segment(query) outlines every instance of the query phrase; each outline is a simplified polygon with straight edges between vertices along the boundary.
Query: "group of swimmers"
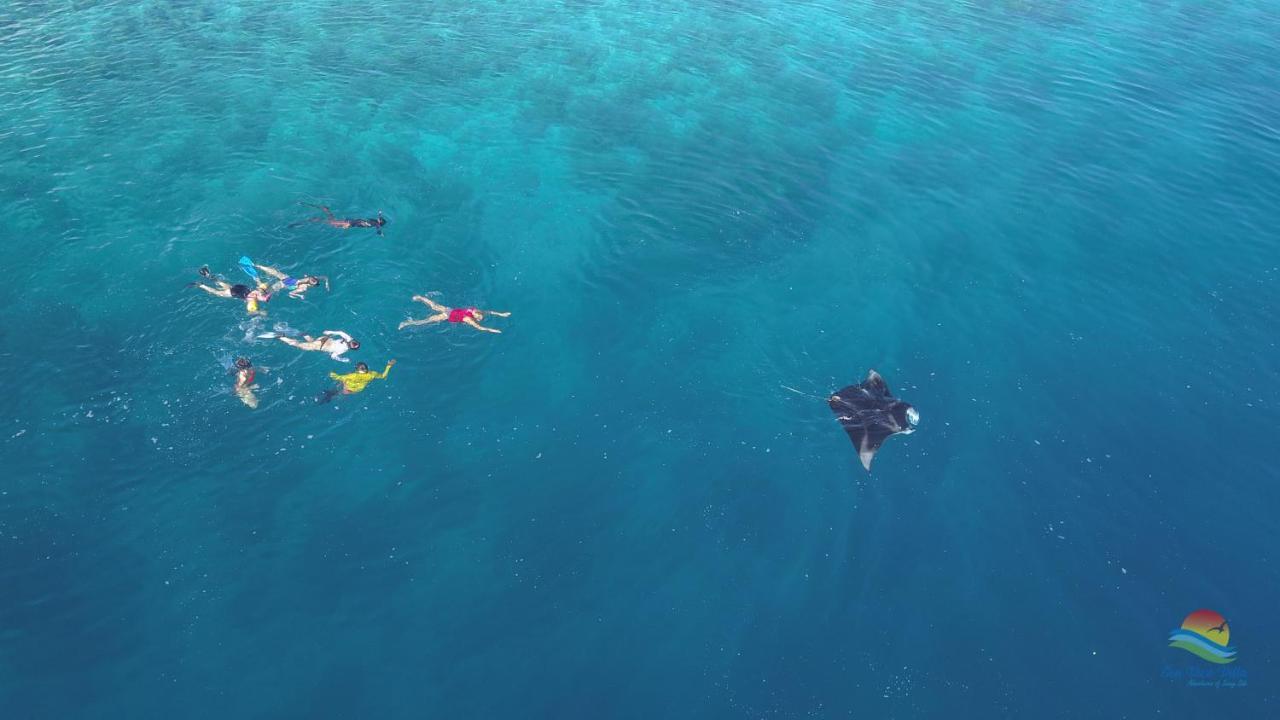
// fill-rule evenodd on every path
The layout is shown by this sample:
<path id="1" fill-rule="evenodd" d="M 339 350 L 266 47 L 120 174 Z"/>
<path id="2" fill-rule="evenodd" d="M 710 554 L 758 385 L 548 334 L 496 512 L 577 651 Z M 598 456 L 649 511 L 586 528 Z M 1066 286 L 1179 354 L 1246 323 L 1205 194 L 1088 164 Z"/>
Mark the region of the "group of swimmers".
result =
<path id="1" fill-rule="evenodd" d="M 241 257 L 241 269 L 251 278 L 253 285 L 234 283 L 214 276 L 206 265 L 198 271 L 207 282 L 189 283 L 214 296 L 242 300 L 251 316 L 265 314 L 263 307 L 277 293 L 286 291 L 290 298 L 301 299 L 308 290 L 323 284 L 330 290 L 329 280 L 326 276 L 306 275 L 295 278 L 273 267 L 252 262 L 248 257 Z M 317 336 L 303 334 L 295 336 L 279 332 L 268 332 L 257 335 L 261 339 L 274 339 L 300 350 L 325 352 L 338 362 L 350 362 L 344 355 L 361 347 L 360 342 L 342 330 L 326 330 Z M 415 295 L 412 299 L 428 305 L 434 314 L 422 319 L 408 319 L 399 324 L 398 329 L 444 322 L 468 325 L 480 331 L 498 334 L 502 331 L 480 324 L 486 316 L 509 317 L 509 312 L 482 310 L 474 307 L 454 308 L 446 307 L 423 295 Z M 357 362 L 354 372 L 343 374 L 329 372 L 330 377 L 338 383 L 317 397 L 317 402 L 327 402 L 337 395 L 347 395 L 362 392 L 374 379 L 385 379 L 397 360 L 391 359 L 381 372 L 372 372 L 365 362 Z M 254 391 L 257 387 L 255 368 L 247 357 L 239 357 L 234 362 L 235 382 L 234 391 L 247 407 L 257 408 L 258 400 Z M 338 219 L 326 206 L 314 206 L 325 212 L 323 217 L 311 218 L 295 225 L 311 222 L 323 222 L 337 229 L 375 228 L 380 236 L 387 221 L 380 210 L 376 218 Z"/>

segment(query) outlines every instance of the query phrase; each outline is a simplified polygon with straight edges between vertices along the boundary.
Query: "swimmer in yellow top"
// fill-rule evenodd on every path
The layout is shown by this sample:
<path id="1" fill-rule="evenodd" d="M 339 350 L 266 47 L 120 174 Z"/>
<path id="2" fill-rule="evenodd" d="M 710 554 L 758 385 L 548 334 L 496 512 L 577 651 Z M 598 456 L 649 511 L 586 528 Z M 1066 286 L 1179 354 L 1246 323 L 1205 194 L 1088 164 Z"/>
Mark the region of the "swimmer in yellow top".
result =
<path id="1" fill-rule="evenodd" d="M 260 309 L 260 303 L 266 303 L 271 299 L 271 295 L 265 283 L 259 283 L 257 289 L 241 284 L 233 284 L 213 276 L 206 265 L 200 269 L 200 275 L 214 282 L 214 286 L 194 282 L 187 285 L 197 287 L 212 295 L 219 297 L 236 299 L 245 301 L 247 311 L 251 314 L 265 314 L 265 310 Z"/>
<path id="2" fill-rule="evenodd" d="M 355 372 L 340 375 L 334 372 L 330 372 L 330 377 L 339 382 L 339 386 L 326 391 L 317 398 L 317 403 L 324 403 L 329 401 L 335 396 L 339 394 L 347 395 L 362 392 L 373 379 L 385 379 L 391 368 L 396 364 L 396 360 L 392 359 L 388 361 L 383 371 L 379 373 L 370 371 L 366 363 L 357 363 Z"/>

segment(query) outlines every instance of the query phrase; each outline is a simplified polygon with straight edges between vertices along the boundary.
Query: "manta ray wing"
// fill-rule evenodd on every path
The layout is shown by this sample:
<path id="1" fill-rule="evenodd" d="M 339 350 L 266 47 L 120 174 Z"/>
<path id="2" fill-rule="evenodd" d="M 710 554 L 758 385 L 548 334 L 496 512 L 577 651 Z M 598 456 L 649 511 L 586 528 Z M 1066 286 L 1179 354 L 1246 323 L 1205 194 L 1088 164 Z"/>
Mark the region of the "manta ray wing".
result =
<path id="1" fill-rule="evenodd" d="M 862 428 L 861 433 L 861 440 L 857 445 L 861 462 L 866 470 L 870 472 L 872 460 L 882 444 L 894 431 L 877 422 Z"/>
<path id="2" fill-rule="evenodd" d="M 885 425 L 873 408 L 859 407 L 859 403 L 846 402 L 841 394 L 832 398 L 829 404 L 835 412 L 838 420 L 857 450 L 864 468 L 869 471 L 874 456 L 885 439 L 895 432 Z"/>
<path id="3" fill-rule="evenodd" d="M 864 388 L 871 394 L 878 397 L 887 397 L 892 395 L 886 383 L 878 372 L 871 368 L 868 373 L 867 377 L 861 385 Z"/>

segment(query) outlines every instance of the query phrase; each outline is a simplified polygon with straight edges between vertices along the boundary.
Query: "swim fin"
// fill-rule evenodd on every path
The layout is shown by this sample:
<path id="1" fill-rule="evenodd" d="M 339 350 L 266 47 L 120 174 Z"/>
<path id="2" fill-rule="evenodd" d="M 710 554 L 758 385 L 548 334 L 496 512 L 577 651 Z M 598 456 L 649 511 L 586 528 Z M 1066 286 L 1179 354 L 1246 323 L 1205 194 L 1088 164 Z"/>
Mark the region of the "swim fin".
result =
<path id="1" fill-rule="evenodd" d="M 246 256 L 242 256 L 239 261 L 239 263 L 243 271 L 251 278 L 256 281 L 260 280 L 258 271 L 250 258 Z"/>

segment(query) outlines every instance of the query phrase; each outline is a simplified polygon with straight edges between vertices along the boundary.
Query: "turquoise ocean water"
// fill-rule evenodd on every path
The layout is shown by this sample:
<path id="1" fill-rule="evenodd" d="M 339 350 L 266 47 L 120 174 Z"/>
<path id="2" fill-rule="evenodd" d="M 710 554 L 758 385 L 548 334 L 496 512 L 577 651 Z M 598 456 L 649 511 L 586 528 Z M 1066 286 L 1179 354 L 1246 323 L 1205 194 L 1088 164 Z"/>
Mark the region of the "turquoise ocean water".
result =
<path id="1" fill-rule="evenodd" d="M 41 2 L 13 0 L 0 9 L 0 202 L 6 290 L 0 297 L 0 718 L 592 718 L 1275 717 L 1280 659 L 1279 444 L 1280 9 L 1272 2 L 929 1 L 761 2 Z M 822 398 L 873 367 L 923 415 L 918 433 L 889 440 L 867 475 Z M 203 263 L 235 279 L 238 256 L 332 277 L 333 291 L 272 300 L 265 322 L 184 286 Z M 1248 687 L 1194 689 L 1161 674 L 1196 658 L 1166 646 L 1169 632 L 1198 607 L 1225 614 Z M 336 362 L 252 337 L 279 322 L 307 332 L 343 328 L 364 342 L 353 358 L 397 367 L 360 396 L 314 405 Z M 446 327 L 395 330 L 427 290 L 444 302 L 512 310 L 499 336 Z M 390 217 L 385 236 L 293 223 L 312 214 L 298 202 L 328 202 L 341 215 Z M 226 365 L 239 354 L 259 364 L 261 408 L 250 412 L 231 394 Z"/>

